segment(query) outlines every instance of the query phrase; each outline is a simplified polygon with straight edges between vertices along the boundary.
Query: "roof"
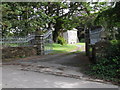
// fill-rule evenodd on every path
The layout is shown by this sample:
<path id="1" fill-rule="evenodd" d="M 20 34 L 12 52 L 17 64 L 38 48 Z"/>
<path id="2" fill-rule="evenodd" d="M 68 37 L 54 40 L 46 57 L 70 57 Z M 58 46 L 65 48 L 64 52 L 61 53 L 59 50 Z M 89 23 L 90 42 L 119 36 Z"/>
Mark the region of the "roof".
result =
<path id="1" fill-rule="evenodd" d="M 67 30 L 70 31 L 79 31 L 75 28 L 71 29 L 73 30 Z"/>

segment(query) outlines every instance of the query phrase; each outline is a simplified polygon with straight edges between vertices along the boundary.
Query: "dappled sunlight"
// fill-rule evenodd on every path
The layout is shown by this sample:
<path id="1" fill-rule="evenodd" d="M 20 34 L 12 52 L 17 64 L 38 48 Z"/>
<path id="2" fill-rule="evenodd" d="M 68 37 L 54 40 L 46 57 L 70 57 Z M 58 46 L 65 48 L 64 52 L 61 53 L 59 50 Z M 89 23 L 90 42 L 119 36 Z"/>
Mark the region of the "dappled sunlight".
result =
<path id="1" fill-rule="evenodd" d="M 94 2 L 96 0 L 91 0 L 92 2 L 73 2 L 69 0 L 60 2 L 32 2 L 34 3 L 28 2 L 5 2 L 3 0 L 1 13 L 2 13 L 1 18 L 3 19 L 0 23 L 0 27 L 2 27 L 0 40 L 2 61 L 3 62 L 3 66 L 2 74 L 3 88 L 91 88 L 89 87 L 96 88 L 106 88 L 116 87 L 116 85 L 119 85 L 119 77 L 120 69 L 119 71 L 120 61 L 120 13 L 119 15 L 120 2 L 107 2 Z M 105 83 L 110 82 L 115 85 L 105 84 Z M 1 88 L 1 82 L 0 85 Z"/>
<path id="2" fill-rule="evenodd" d="M 64 53 L 69 52 L 76 49 L 78 47 L 76 45 L 72 45 L 68 44 L 64 45 L 57 44 L 53 44 L 53 53 Z"/>
<path id="3" fill-rule="evenodd" d="M 109 87 L 117 87 L 112 85 L 100 83 L 87 81 L 82 80 L 74 79 L 67 77 L 63 77 L 51 75 L 39 73 L 28 71 L 22 71 L 17 69 L 21 67 L 19 67 L 11 65 L 6 65 L 8 66 L 4 66 L 3 69 L 3 88 L 83 88 L 90 87 L 94 88 L 97 87 L 95 88 L 101 87 L 99 88 L 103 87 L 103 88 L 107 87 L 111 88 Z M 16 72 L 16 74 L 13 73 Z"/>
<path id="4" fill-rule="evenodd" d="M 63 45 L 62 45 L 54 43 L 53 43 L 52 47 L 53 45 L 53 53 L 52 51 L 53 54 L 62 53 L 75 52 L 84 52 L 85 50 L 85 43 L 69 44 Z"/>

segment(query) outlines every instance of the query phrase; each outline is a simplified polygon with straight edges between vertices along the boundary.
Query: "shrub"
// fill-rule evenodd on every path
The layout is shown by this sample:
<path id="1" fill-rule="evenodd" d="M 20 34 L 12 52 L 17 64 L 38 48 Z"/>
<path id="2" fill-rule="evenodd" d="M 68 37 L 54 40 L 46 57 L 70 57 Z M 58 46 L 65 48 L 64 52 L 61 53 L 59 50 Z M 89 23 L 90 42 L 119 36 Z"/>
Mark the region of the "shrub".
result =
<path id="1" fill-rule="evenodd" d="M 81 39 L 80 42 L 85 42 L 85 39 Z"/>
<path id="2" fill-rule="evenodd" d="M 119 78 L 120 76 L 120 43 L 119 45 L 118 41 L 111 41 L 112 44 L 104 50 L 106 51 L 102 53 L 106 53 L 105 56 L 105 57 L 99 59 L 97 63 L 93 65 L 90 65 L 91 71 L 90 75 L 91 74 L 93 74 L 99 76 L 103 78 L 105 78 L 112 79 L 110 78 L 114 79 L 112 78 L 119 80 L 118 76 Z"/>
<path id="3" fill-rule="evenodd" d="M 65 39 L 63 38 L 65 37 L 58 36 L 58 44 L 64 45 L 67 44 Z"/>
<path id="4" fill-rule="evenodd" d="M 105 77 L 116 78 L 120 77 L 119 76 L 120 70 L 119 72 L 120 65 L 120 61 L 119 63 L 120 57 L 116 57 L 111 59 L 103 58 L 98 62 L 97 63 L 96 65 L 91 66 L 91 70 L 95 73 L 93 74 L 102 75 Z"/>
<path id="5" fill-rule="evenodd" d="M 118 40 L 112 40 L 110 41 L 112 45 L 116 45 L 120 43 L 120 41 Z"/>

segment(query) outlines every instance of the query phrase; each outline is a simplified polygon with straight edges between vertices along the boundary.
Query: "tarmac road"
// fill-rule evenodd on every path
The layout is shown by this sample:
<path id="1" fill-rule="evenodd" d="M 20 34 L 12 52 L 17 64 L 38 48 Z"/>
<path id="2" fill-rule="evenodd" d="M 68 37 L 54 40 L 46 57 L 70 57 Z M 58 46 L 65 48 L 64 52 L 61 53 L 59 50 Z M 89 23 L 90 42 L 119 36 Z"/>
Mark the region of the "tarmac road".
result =
<path id="1" fill-rule="evenodd" d="M 117 88 L 119 87 L 111 84 L 107 84 L 95 82 L 82 80 L 75 79 L 67 77 L 62 77 L 51 75 L 40 73 L 29 71 L 21 71 L 20 68 L 21 68 L 18 64 L 17 66 L 15 65 L 4 65 L 2 69 L 2 88 Z"/>

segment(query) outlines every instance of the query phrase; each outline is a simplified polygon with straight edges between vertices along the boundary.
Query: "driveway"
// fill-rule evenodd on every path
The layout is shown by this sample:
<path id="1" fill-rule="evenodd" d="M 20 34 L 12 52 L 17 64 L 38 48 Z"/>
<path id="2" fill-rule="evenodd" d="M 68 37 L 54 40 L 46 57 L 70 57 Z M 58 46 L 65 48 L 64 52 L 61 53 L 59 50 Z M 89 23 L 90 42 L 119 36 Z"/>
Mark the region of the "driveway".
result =
<path id="1" fill-rule="evenodd" d="M 67 53 L 67 54 L 49 55 L 42 56 L 38 56 L 26 58 L 24 58 L 10 62 L 3 63 L 2 74 L 2 87 L 5 88 L 118 88 L 118 86 L 114 85 L 109 82 L 106 82 L 102 80 L 94 79 L 91 78 L 85 75 L 83 72 L 87 67 L 90 63 L 88 59 L 84 54 L 85 53 Z"/>
<path id="2" fill-rule="evenodd" d="M 2 75 L 3 80 L 2 83 L 3 83 L 2 87 L 5 88 L 117 88 L 117 86 L 111 84 L 107 84 L 96 82 L 89 81 L 76 79 L 67 77 L 63 77 L 52 75 L 45 74 L 36 72 L 28 71 L 22 71 L 20 70 L 21 66 L 17 65 L 4 65 L 2 71 L 3 69 L 3 75 L 2 73 L 3 77 Z"/>

